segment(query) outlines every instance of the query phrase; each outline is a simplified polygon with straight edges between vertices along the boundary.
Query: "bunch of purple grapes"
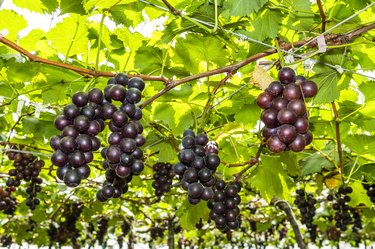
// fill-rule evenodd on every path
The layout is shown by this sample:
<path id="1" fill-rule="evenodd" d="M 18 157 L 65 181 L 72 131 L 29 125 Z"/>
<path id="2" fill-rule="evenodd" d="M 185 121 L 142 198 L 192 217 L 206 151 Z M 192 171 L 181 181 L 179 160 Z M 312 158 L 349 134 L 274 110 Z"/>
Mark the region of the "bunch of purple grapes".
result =
<path id="1" fill-rule="evenodd" d="M 272 152 L 277 153 L 288 150 L 298 152 L 303 150 L 305 146 L 311 143 L 313 138 L 311 132 L 309 132 L 309 126 L 308 115 L 304 99 L 313 97 L 317 94 L 318 88 L 316 84 L 311 80 L 307 80 L 302 76 L 297 76 L 291 68 L 285 67 L 279 71 L 278 75 L 279 81 L 272 82 L 265 91 L 258 96 L 257 101 L 258 106 L 264 109 L 261 115 L 261 119 L 265 126 L 262 131 L 262 135 L 267 143 L 268 147 Z"/>
<path id="2" fill-rule="evenodd" d="M 12 193 L 9 189 L 9 187 L 8 186 L 5 190 L 3 187 L 0 187 L 0 211 L 4 213 L 4 214 L 13 215 L 16 209 L 17 201 L 15 197 L 10 194 Z"/>
<path id="3" fill-rule="evenodd" d="M 43 160 L 40 160 L 31 154 L 11 151 L 7 153 L 9 159 L 13 161 L 14 169 L 10 169 L 8 173 L 10 177 L 7 179 L 6 184 L 11 191 L 15 191 L 16 187 L 20 186 L 22 180 L 31 183 L 26 189 L 26 193 L 30 196 L 26 200 L 26 204 L 31 210 L 35 210 L 36 206 L 40 204 L 40 201 L 37 197 L 37 193 L 41 191 L 41 186 L 42 180 L 39 176 L 40 171 L 45 164 Z"/>
<path id="4" fill-rule="evenodd" d="M 174 166 L 174 172 L 181 177 L 180 178 L 182 188 L 188 191 L 188 200 L 191 204 L 195 204 L 199 203 L 200 199 L 207 200 L 205 201 L 212 199 L 214 194 L 212 188 L 216 181 L 214 174 L 220 163 L 220 159 L 218 155 L 218 148 L 216 142 L 209 142 L 207 135 L 203 133 L 196 135 L 193 131 L 188 129 L 183 133 L 182 146 L 184 148 L 179 151 L 178 156 L 180 162 Z"/>
<path id="5" fill-rule="evenodd" d="M 153 165 L 154 174 L 153 176 L 154 180 L 152 184 L 152 186 L 155 190 L 155 195 L 160 197 L 161 196 L 165 193 L 169 192 L 171 188 L 173 178 L 175 175 L 174 173 L 172 164 L 168 163 L 161 163 L 159 162 Z"/>
<path id="6" fill-rule="evenodd" d="M 208 208 L 211 209 L 210 214 L 210 219 L 215 221 L 216 227 L 221 230 L 232 229 L 237 229 L 240 224 L 240 210 L 238 207 L 241 201 L 241 199 L 238 193 L 240 192 L 241 188 L 241 184 L 238 182 L 233 182 L 226 184 L 222 179 L 216 182 L 215 186 L 213 199 L 209 200 L 207 203 Z"/>
<path id="7" fill-rule="evenodd" d="M 101 189 L 97 192 L 97 199 L 100 201 L 105 201 L 110 198 L 117 198 L 128 191 L 128 184 L 131 180 L 133 175 L 138 175 L 144 170 L 143 157 L 143 151 L 140 147 L 145 143 L 145 139 L 142 135 L 143 127 L 139 121 L 142 117 L 142 110 L 135 105 L 142 99 L 142 92 L 145 86 L 144 81 L 140 78 L 136 77 L 129 80 L 125 74 L 118 74 L 116 77 L 109 79 L 108 84 L 104 90 L 104 96 L 108 103 L 102 105 L 110 107 L 105 114 L 104 118 L 109 119 L 109 128 L 111 132 L 108 138 L 109 146 L 104 148 L 101 152 L 104 161 L 102 165 L 105 170 L 106 181 Z M 123 104 L 118 108 L 109 102 L 113 100 L 119 101 Z"/>
<path id="8" fill-rule="evenodd" d="M 367 196 L 371 197 L 370 198 L 370 201 L 373 203 L 375 203 L 375 184 L 373 183 L 369 183 L 365 180 L 362 184 L 363 187 L 366 191 Z"/>
<path id="9" fill-rule="evenodd" d="M 294 203 L 298 208 L 300 212 L 302 218 L 301 221 L 302 224 L 305 224 L 308 229 L 309 234 L 312 241 L 315 241 L 317 236 L 317 225 L 313 224 L 313 217 L 314 219 L 316 209 L 315 206 L 317 203 L 317 201 L 311 193 L 306 193 L 304 189 L 299 189 L 296 191 L 297 195 L 294 201 Z"/>

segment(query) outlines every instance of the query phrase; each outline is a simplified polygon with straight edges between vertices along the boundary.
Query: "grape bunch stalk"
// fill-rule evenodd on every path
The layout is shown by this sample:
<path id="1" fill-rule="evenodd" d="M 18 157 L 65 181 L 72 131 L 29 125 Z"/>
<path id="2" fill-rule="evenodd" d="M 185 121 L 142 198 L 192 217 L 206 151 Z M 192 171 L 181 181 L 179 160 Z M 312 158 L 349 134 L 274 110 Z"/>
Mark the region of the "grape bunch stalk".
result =
<path id="1" fill-rule="evenodd" d="M 220 159 L 218 155 L 218 145 L 214 142 L 209 142 L 208 136 L 206 134 L 202 133 L 196 135 L 193 131 L 188 129 L 183 133 L 182 146 L 184 148 L 180 150 L 178 154 L 179 163 L 175 164 L 174 171 L 180 178 L 182 188 L 188 191 L 188 201 L 194 205 L 200 202 L 201 198 L 206 201 L 212 199 L 214 195 L 212 188 L 216 181 L 214 174 L 220 163 Z"/>
<path id="2" fill-rule="evenodd" d="M 310 144 L 313 138 L 309 128 L 308 114 L 306 108 L 305 99 L 313 97 L 317 94 L 318 88 L 316 83 L 301 76 L 297 76 L 291 68 L 285 67 L 279 71 L 278 75 L 279 81 L 272 82 L 265 91 L 258 96 L 257 101 L 258 106 L 264 109 L 261 115 L 261 119 L 265 126 L 262 130 L 262 134 L 270 151 L 275 153 L 279 153 L 283 151 L 290 150 L 297 152 L 302 151 L 306 145 Z"/>
<path id="3" fill-rule="evenodd" d="M 215 221 L 216 227 L 221 230 L 225 231 L 229 229 L 235 229 L 239 228 L 240 224 L 240 210 L 238 207 L 241 201 L 239 194 L 242 185 L 238 182 L 233 182 L 226 184 L 222 179 L 216 182 L 214 190 L 214 195 L 213 199 L 209 200 L 207 203 L 208 208 L 211 210 L 209 215 L 211 220 Z"/>
<path id="4" fill-rule="evenodd" d="M 160 197 L 161 196 L 165 193 L 169 192 L 171 188 L 173 178 L 175 175 L 173 169 L 173 165 L 169 163 L 161 163 L 159 162 L 153 165 L 154 174 L 153 176 L 154 182 L 153 180 L 152 186 L 155 190 L 155 195 Z"/>

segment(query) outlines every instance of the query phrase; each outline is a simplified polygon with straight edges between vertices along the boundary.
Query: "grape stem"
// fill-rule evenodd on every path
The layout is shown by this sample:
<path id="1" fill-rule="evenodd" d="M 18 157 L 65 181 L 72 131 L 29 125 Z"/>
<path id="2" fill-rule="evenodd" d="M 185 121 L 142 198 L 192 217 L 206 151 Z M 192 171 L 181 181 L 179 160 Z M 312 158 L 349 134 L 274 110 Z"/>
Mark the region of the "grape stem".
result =
<path id="1" fill-rule="evenodd" d="M 168 247 L 169 249 L 173 249 L 175 248 L 174 237 L 174 232 L 173 221 L 174 217 L 172 217 L 168 219 L 168 236 L 167 241 Z"/>
<path id="2" fill-rule="evenodd" d="M 240 181 L 244 173 L 254 166 L 255 165 L 259 163 L 260 158 L 262 150 L 265 144 L 261 143 L 256 154 L 256 156 L 247 161 L 248 166 L 243 169 L 238 173 L 234 175 L 236 181 Z"/>
<path id="3" fill-rule="evenodd" d="M 336 136 L 336 140 L 337 148 L 339 159 L 339 166 L 342 179 L 343 178 L 344 174 L 344 168 L 343 170 L 344 165 L 343 162 L 342 149 L 340 131 L 340 121 L 336 105 L 334 101 L 331 103 L 332 107 L 335 125 Z M 343 180 L 344 183 L 344 179 L 341 180 Z"/>
<path id="4" fill-rule="evenodd" d="M 319 10 L 321 18 L 322 26 L 322 32 L 323 34 L 326 30 L 326 15 L 323 9 L 322 3 L 321 0 L 317 0 L 317 3 Z"/>
<path id="5" fill-rule="evenodd" d="M 293 213 L 292 209 L 290 205 L 287 201 L 279 199 L 280 198 L 274 197 L 273 197 L 271 201 L 271 204 L 277 207 L 283 211 L 284 211 L 292 227 L 295 234 L 296 240 L 298 245 L 300 249 L 307 249 L 307 247 L 304 241 L 302 236 L 296 219 Z"/>

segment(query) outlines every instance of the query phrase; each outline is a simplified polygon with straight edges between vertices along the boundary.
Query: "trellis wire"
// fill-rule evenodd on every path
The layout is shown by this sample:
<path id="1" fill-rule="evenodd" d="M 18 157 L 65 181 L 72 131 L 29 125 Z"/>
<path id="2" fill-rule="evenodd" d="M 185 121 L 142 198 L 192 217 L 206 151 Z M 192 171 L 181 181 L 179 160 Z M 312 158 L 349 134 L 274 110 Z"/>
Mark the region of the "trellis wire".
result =
<path id="1" fill-rule="evenodd" d="M 52 156 L 52 154 L 48 154 L 34 151 L 22 150 L 14 149 L 8 148 L 10 149 L 4 148 L 0 148 L 0 151 L 3 152 L 14 152 L 26 154 L 30 154 L 39 156 L 50 157 Z"/>

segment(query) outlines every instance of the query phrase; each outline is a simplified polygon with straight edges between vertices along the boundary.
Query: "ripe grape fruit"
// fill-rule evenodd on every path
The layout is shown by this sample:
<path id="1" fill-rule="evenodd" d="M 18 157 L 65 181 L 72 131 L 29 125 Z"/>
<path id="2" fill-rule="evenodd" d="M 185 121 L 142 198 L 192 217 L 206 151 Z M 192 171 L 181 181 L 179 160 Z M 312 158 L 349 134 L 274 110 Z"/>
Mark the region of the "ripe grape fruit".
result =
<path id="1" fill-rule="evenodd" d="M 199 203 L 201 199 L 207 201 L 213 197 L 212 187 L 216 180 L 214 174 L 220 163 L 220 159 L 218 155 L 218 147 L 216 143 L 209 141 L 207 134 L 203 133 L 197 134 L 189 129 L 184 131 L 182 141 L 181 143 L 182 147 L 178 154 L 178 158 L 180 162 L 174 165 L 174 173 L 179 176 L 182 188 L 188 191 L 188 200 L 192 205 Z"/>
<path id="2" fill-rule="evenodd" d="M 278 76 L 280 81 L 274 81 L 258 96 L 257 101 L 258 106 L 264 109 L 261 114 L 261 120 L 265 126 L 261 132 L 269 150 L 274 153 L 279 153 L 287 150 L 291 150 L 295 152 L 301 151 L 312 142 L 313 137 L 309 129 L 308 113 L 305 102 L 306 98 L 314 97 L 317 93 L 318 89 L 317 85 L 312 81 L 307 79 L 302 76 L 296 76 L 295 72 L 290 68 L 285 67 L 280 70 Z"/>
<path id="3" fill-rule="evenodd" d="M 111 132 L 107 139 L 109 145 L 101 150 L 101 154 L 104 160 L 102 164 L 106 172 L 106 181 L 98 192 L 97 197 L 99 201 L 104 201 L 110 198 L 117 198 L 127 192 L 128 184 L 131 180 L 133 175 L 137 175 L 141 173 L 144 167 L 143 160 L 143 152 L 140 147 L 145 144 L 145 139 L 142 135 L 143 127 L 139 120 L 142 118 L 142 110 L 135 105 L 141 100 L 145 84 L 142 78 L 136 77 L 130 80 L 126 74 L 120 73 L 114 77 L 110 78 L 107 85 L 103 91 L 97 88 L 91 89 L 88 93 L 80 92 L 74 93 L 71 99 L 72 103 L 65 106 L 62 113 L 55 118 L 54 125 L 62 134 L 51 137 L 50 144 L 54 151 L 51 158 L 52 163 L 58 167 L 56 172 L 57 178 L 61 180 L 69 187 L 77 187 L 91 172 L 89 164 L 94 160 L 94 152 L 102 147 L 97 135 L 105 129 L 106 121 Z M 121 103 L 116 106 L 116 101 Z"/>

